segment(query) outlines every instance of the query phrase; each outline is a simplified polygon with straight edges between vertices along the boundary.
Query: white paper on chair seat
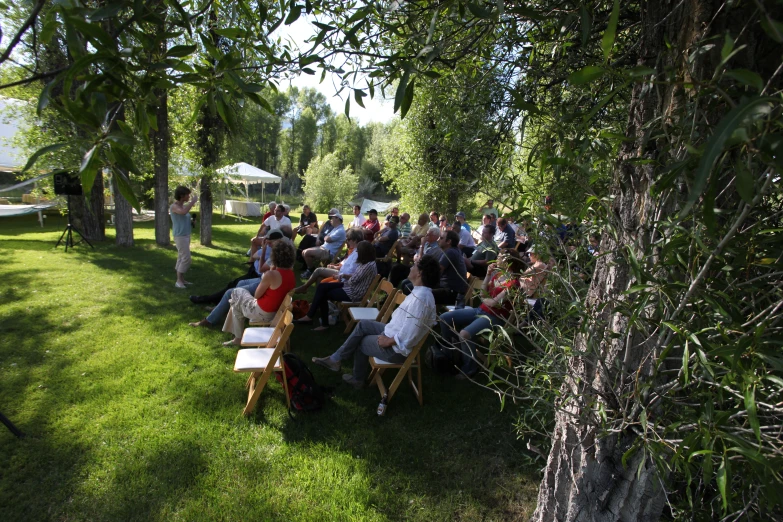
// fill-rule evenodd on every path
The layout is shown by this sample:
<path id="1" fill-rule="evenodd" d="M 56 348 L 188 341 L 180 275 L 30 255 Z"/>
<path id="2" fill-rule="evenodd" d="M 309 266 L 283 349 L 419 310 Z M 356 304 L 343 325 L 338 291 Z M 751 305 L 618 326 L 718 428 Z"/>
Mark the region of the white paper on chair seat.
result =
<path id="1" fill-rule="evenodd" d="M 260 371 L 267 367 L 273 354 L 276 349 L 270 348 L 259 348 L 255 349 L 242 349 L 237 352 L 237 356 L 235 362 L 234 371 L 239 372 Z M 279 368 L 279 359 L 276 364 Z"/>
<path id="2" fill-rule="evenodd" d="M 351 318 L 357 321 L 364 320 L 376 320 L 379 312 L 378 308 L 355 307 L 351 307 L 349 311 Z"/>
<path id="3" fill-rule="evenodd" d="M 376 365 L 398 365 L 400 364 L 392 363 L 382 360 L 376 357 L 373 357 L 373 360 Z"/>
<path id="4" fill-rule="evenodd" d="M 245 329 L 241 341 L 241 345 L 245 346 L 262 345 L 266 345 L 269 341 L 275 328 L 271 327 L 250 327 Z"/>

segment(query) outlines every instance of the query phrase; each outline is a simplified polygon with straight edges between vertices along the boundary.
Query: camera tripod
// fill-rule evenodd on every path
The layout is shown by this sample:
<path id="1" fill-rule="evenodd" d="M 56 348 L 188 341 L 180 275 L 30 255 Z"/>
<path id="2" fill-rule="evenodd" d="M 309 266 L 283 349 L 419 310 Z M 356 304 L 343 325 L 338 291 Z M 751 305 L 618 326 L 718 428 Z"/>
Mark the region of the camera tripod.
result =
<path id="1" fill-rule="evenodd" d="M 65 251 L 67 252 L 69 246 L 73 248 L 78 242 L 74 243 L 73 235 L 74 231 L 80 238 L 79 242 L 82 241 L 88 244 L 93 250 L 94 247 L 83 235 L 77 228 L 72 225 L 71 221 L 70 194 L 67 198 L 68 222 L 55 247 L 56 249 L 65 238 Z"/>

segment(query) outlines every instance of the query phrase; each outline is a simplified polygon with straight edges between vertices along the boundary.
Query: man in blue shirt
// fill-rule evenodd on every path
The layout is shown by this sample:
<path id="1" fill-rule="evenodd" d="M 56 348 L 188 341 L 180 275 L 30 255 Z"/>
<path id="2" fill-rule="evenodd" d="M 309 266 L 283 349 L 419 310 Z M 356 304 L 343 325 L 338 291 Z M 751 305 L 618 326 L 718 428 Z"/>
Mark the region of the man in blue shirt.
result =
<path id="1" fill-rule="evenodd" d="M 329 221 L 333 228 L 324 236 L 322 245 L 307 249 L 302 252 L 303 257 L 308 269 L 300 275 L 305 281 L 309 278 L 315 268 L 323 264 L 328 264 L 336 255 L 340 250 L 345 242 L 346 238 L 346 233 L 343 224 L 343 217 L 339 211 L 332 209 L 329 214 Z"/>

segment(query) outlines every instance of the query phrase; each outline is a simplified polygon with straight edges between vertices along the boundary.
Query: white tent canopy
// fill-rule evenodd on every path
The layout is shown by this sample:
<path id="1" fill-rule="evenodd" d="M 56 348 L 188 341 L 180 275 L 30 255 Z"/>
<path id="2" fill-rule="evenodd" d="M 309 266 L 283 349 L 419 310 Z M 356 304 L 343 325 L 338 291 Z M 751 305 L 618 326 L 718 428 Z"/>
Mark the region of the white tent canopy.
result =
<path id="1" fill-rule="evenodd" d="M 365 198 L 361 206 L 361 213 L 363 214 L 367 213 L 370 209 L 374 209 L 378 211 L 378 213 L 383 213 L 387 211 L 396 205 L 393 201 L 388 203 L 371 200 Z"/>
<path id="2" fill-rule="evenodd" d="M 278 197 L 281 193 L 282 181 L 280 177 L 243 162 L 241 162 L 227 166 L 217 170 L 217 173 L 222 174 L 224 181 L 245 185 L 246 202 L 249 201 L 249 195 L 248 186 L 251 184 L 262 184 L 262 200 L 265 200 L 265 183 L 278 183 Z M 226 202 L 224 197 L 224 214 L 226 210 Z M 251 215 L 255 215 L 254 211 Z"/>
<path id="3" fill-rule="evenodd" d="M 265 183 L 279 183 L 282 181 L 280 177 L 243 162 L 241 162 L 218 169 L 217 172 L 224 175 L 227 180 L 236 183 L 241 183 L 246 185 L 250 184 Z"/>

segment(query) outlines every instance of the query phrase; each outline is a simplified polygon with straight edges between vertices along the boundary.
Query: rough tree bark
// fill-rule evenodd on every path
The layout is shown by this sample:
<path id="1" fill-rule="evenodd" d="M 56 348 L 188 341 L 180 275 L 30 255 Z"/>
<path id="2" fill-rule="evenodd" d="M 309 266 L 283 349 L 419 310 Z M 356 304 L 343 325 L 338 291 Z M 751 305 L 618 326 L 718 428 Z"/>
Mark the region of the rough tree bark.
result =
<path id="1" fill-rule="evenodd" d="M 152 131 L 152 136 L 154 156 L 154 178 L 155 239 L 158 245 L 165 246 L 170 245 L 169 220 L 168 214 L 169 206 L 168 172 L 169 168 L 169 141 L 170 135 L 169 128 L 167 91 L 163 90 L 158 92 L 158 104 L 156 114 L 158 131 Z"/>
<path id="2" fill-rule="evenodd" d="M 115 211 L 115 231 L 116 235 L 115 242 L 116 246 L 129 247 L 134 247 L 133 221 L 131 204 L 121 195 L 117 182 L 116 175 L 112 175 L 111 182 L 114 195 Z"/>
<path id="3" fill-rule="evenodd" d="M 100 172 L 96 177 L 90 192 L 82 196 L 71 196 L 71 204 L 72 220 L 74 224 L 89 241 L 101 241 L 105 240 L 104 194 L 104 184 L 102 175 Z"/>
<path id="4" fill-rule="evenodd" d="M 688 92 L 682 89 L 683 80 L 709 79 L 715 69 L 708 52 L 703 58 L 691 55 L 696 45 L 712 35 L 721 34 L 727 25 L 719 0 L 651 0 L 641 3 L 641 31 L 636 64 L 670 73 L 666 88 L 657 88 L 651 83 L 638 83 L 633 87 L 626 136 L 634 140 L 622 145 L 614 175 L 613 211 L 618 237 L 605 233 L 601 245 L 605 255 L 598 260 L 587 301 L 592 326 L 587 334 L 577 338 L 576 351 L 586 355 L 572 358 L 562 393 L 571 399 L 559 405 L 551 450 L 540 489 L 533 521 L 627 521 L 642 522 L 658 520 L 665 503 L 663 484 L 652 461 L 639 451 L 623 465 L 622 457 L 638 436 L 630 430 L 607 435 L 600 432 L 597 410 L 600 404 L 606 411 L 622 416 L 624 411 L 621 400 L 632 395 L 635 379 L 649 380 L 653 378 L 653 366 L 657 356 L 655 338 L 645 337 L 631 325 L 627 316 L 617 312 L 623 302 L 637 297 L 623 294 L 636 282 L 627 256 L 641 257 L 655 237 L 652 224 L 662 215 L 676 210 L 671 202 L 655 200 L 650 190 L 655 171 L 653 166 L 629 163 L 634 158 L 654 159 L 665 165 L 668 159 L 658 130 L 680 116 L 681 102 Z M 710 121 L 720 121 L 717 113 Z"/>

